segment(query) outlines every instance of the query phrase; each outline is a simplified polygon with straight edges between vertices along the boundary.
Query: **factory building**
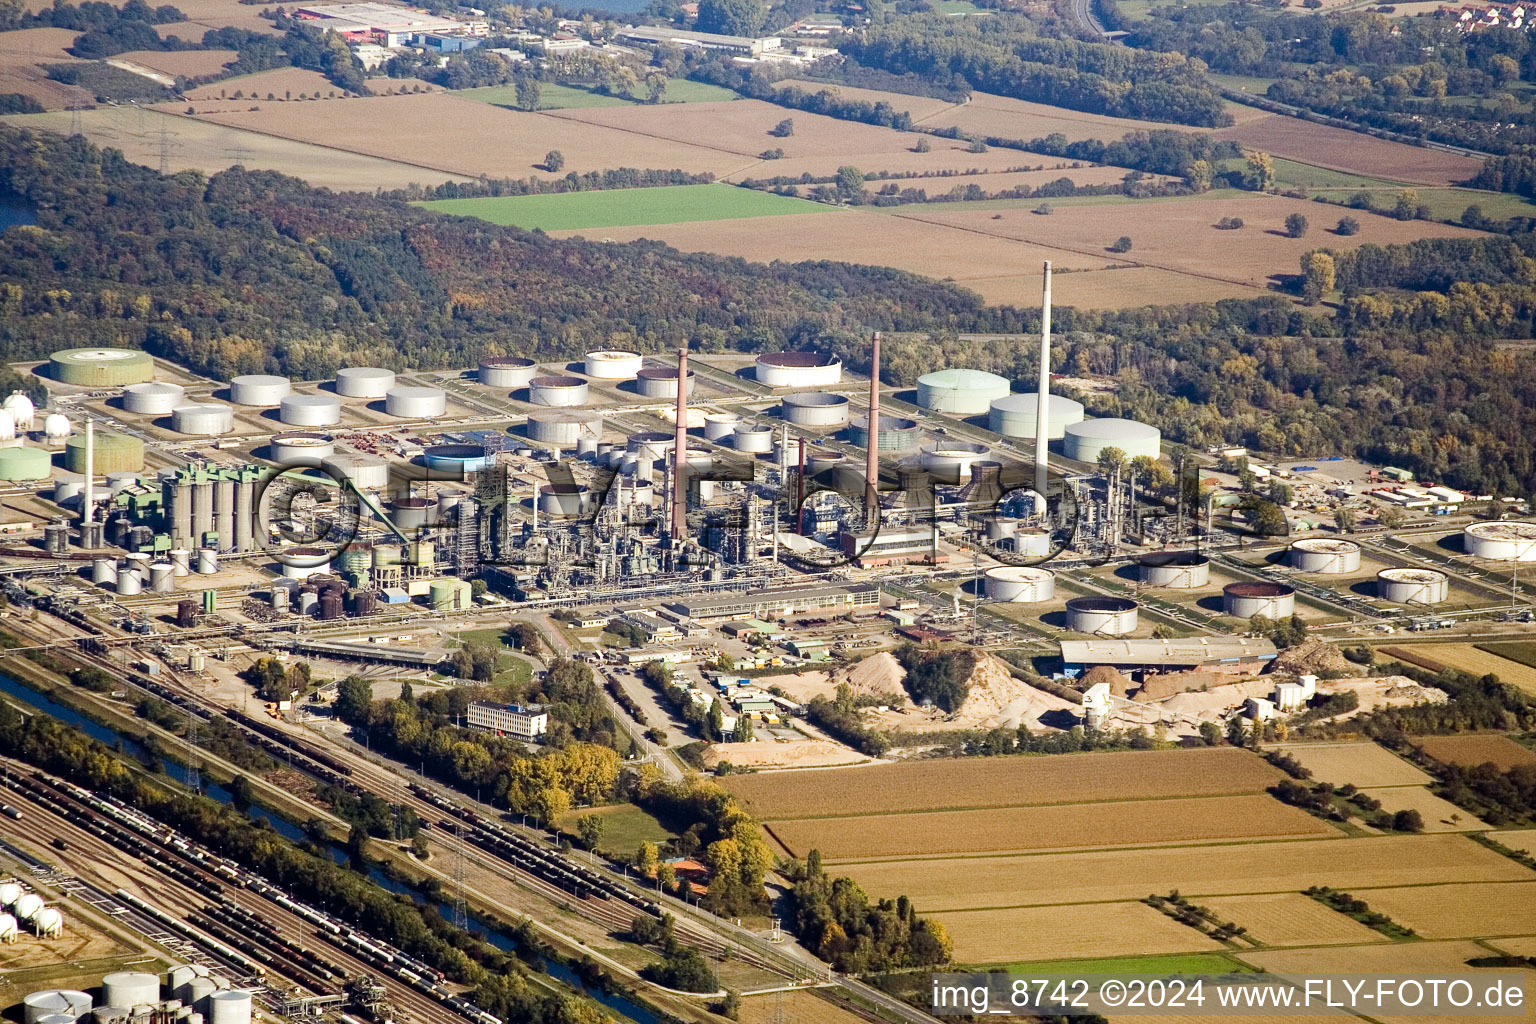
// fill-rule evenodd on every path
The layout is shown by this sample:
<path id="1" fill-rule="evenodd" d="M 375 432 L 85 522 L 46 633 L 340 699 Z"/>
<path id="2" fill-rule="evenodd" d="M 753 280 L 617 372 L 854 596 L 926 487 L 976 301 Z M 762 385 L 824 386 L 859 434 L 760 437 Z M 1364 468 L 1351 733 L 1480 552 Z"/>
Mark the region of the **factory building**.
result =
<path id="1" fill-rule="evenodd" d="M 808 613 L 840 614 L 861 609 L 879 609 L 880 590 L 872 584 L 856 584 L 848 586 L 799 588 L 772 592 L 759 591 L 734 595 L 689 598 L 670 603 L 667 607 L 683 617 L 706 623 L 748 619 L 768 620 Z"/>
<path id="2" fill-rule="evenodd" d="M 537 741 L 546 735 L 548 730 L 548 715 L 541 705 L 521 705 L 474 701 L 467 706 L 467 725 L 471 727 L 494 732 L 498 735 L 525 741 Z"/>
<path id="3" fill-rule="evenodd" d="M 841 382 L 842 363 L 833 357 L 816 352 L 778 352 L 763 354 L 757 358 L 754 373 L 757 381 L 766 386 L 776 388 L 801 387 L 827 387 Z"/>
<path id="4" fill-rule="evenodd" d="M 989 426 L 991 430 L 1007 437 L 1034 440 L 1036 436 L 1036 416 L 1038 405 L 1038 394 L 1020 393 L 1000 398 L 991 403 L 989 411 Z M 1084 405 L 1061 395 L 1051 394 L 1048 398 L 1048 440 L 1062 440 L 1067 426 L 1083 422 L 1085 415 Z"/>
<path id="5" fill-rule="evenodd" d="M 930 411 L 964 416 L 987 414 L 994 401 L 1009 396 L 1011 385 L 1007 379 L 989 372 L 971 369 L 952 368 L 925 374 L 919 378 L 917 386 L 917 405 Z"/>
<path id="6" fill-rule="evenodd" d="M 839 546 L 842 553 L 860 567 L 904 564 L 914 562 L 948 562 L 948 556 L 942 553 L 935 553 L 934 534 L 932 527 L 904 528 L 887 526 L 876 533 L 872 540 L 868 535 L 845 530 L 839 533 Z"/>
<path id="7" fill-rule="evenodd" d="M 1109 666 L 1134 677 L 1171 672 L 1200 671 L 1247 675 L 1259 672 L 1277 657 L 1278 651 L 1269 639 L 1228 636 L 1208 636 L 1177 639 L 1062 640 L 1060 646 L 1064 674 L 1074 678 L 1089 668 L 1100 665 Z"/>
<path id="8" fill-rule="evenodd" d="M 1068 458 L 1094 465 L 1103 449 L 1114 447 L 1124 452 L 1127 460 L 1142 456 L 1156 458 L 1160 457 L 1160 431 L 1150 425 L 1129 419 L 1108 418 L 1087 420 L 1066 426 L 1063 438 L 1063 454 Z"/>
<path id="9" fill-rule="evenodd" d="M 151 380 L 154 374 L 153 360 L 149 353 L 139 350 L 111 348 L 80 348 L 54 352 L 49 359 L 49 376 L 54 380 L 67 384 L 86 387 L 123 387 Z"/>
<path id="10" fill-rule="evenodd" d="M 207 465 L 186 465 L 164 475 L 162 482 L 162 506 L 166 511 L 171 547 L 247 552 L 255 549 L 255 485 L 263 472 L 256 466 L 230 468 Z"/>

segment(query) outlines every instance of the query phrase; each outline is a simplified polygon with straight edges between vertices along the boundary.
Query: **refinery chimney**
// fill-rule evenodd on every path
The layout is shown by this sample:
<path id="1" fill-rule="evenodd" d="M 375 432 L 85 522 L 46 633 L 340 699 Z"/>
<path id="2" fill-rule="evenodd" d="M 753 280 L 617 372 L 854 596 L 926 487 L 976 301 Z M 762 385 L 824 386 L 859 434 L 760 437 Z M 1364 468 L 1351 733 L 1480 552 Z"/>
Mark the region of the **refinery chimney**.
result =
<path id="1" fill-rule="evenodd" d="M 880 355 L 881 333 L 877 331 L 873 333 L 870 378 L 868 421 L 868 446 L 866 466 L 866 512 L 871 528 L 878 520 L 879 512 L 878 485 L 879 390 L 880 384 Z"/>
<path id="2" fill-rule="evenodd" d="M 1051 261 L 1044 261 L 1044 268 L 1039 377 L 1036 418 L 1035 463 L 1035 489 L 1043 502 L 1047 497 L 1046 493 L 1048 469 L 1047 463 L 1048 453 L 1051 338 Z"/>
<path id="3" fill-rule="evenodd" d="M 85 426 L 85 449 L 84 484 L 80 531 L 81 547 L 91 548 L 97 546 L 93 536 L 94 526 L 94 441 L 93 420 L 87 415 Z"/>
<path id="4" fill-rule="evenodd" d="M 676 410 L 677 421 L 676 426 L 673 474 L 673 486 L 670 542 L 674 550 L 681 546 L 686 530 L 686 508 L 687 480 L 685 470 L 687 455 L 687 348 L 678 350 L 678 390 Z"/>

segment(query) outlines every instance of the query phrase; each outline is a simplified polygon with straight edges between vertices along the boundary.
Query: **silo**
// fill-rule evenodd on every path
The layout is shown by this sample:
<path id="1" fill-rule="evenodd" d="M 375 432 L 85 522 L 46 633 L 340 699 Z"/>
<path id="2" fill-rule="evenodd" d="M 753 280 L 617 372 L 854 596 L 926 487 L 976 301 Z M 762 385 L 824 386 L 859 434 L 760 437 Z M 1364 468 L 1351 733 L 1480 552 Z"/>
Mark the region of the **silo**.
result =
<path id="1" fill-rule="evenodd" d="M 1466 527 L 1463 532 L 1464 550 L 1469 557 L 1503 561 L 1536 561 L 1536 523 L 1517 521 L 1477 523 Z"/>
<path id="2" fill-rule="evenodd" d="M 291 394 L 280 399 L 279 418 L 282 423 L 300 426 L 324 426 L 339 423 L 341 415 L 341 401 L 332 395 Z"/>
<path id="3" fill-rule="evenodd" d="M 148 353 L 140 350 L 113 348 L 78 348 L 54 352 L 49 359 L 49 375 L 52 379 L 68 384 L 87 387 L 122 387 L 151 380 L 154 374 L 153 360 Z"/>
<path id="4" fill-rule="evenodd" d="M 1223 588 L 1224 613 L 1244 620 L 1258 614 L 1272 619 L 1286 618 L 1293 614 L 1295 609 L 1295 588 L 1283 583 L 1262 581 L 1230 583 Z"/>
<path id="5" fill-rule="evenodd" d="M 198 548 L 195 569 L 198 574 L 209 575 L 218 572 L 218 552 L 210 548 Z"/>
<path id="6" fill-rule="evenodd" d="M 1160 431 L 1151 425 L 1128 419 L 1107 418 L 1087 420 L 1069 425 L 1064 430 L 1063 453 L 1067 458 L 1095 465 L 1101 451 L 1112 446 L 1120 449 L 1128 460 L 1141 456 L 1156 458 L 1160 456 Z"/>
<path id="7" fill-rule="evenodd" d="M 762 354 L 757 359 L 755 365 L 755 377 L 758 382 L 770 388 L 830 386 L 841 382 L 841 362 L 834 357 L 814 352 L 793 351 Z"/>
<path id="8" fill-rule="evenodd" d="M 532 378 L 537 375 L 538 367 L 534 360 L 520 357 L 504 356 L 486 358 L 479 361 L 477 377 L 480 383 L 490 387 L 512 390 L 527 387 Z"/>
<path id="9" fill-rule="evenodd" d="M 395 383 L 395 373 L 391 370 L 374 367 L 349 367 L 338 370 L 335 380 L 336 390 L 339 395 L 350 398 L 384 398 Z"/>
<path id="10" fill-rule="evenodd" d="M 1443 602 L 1448 596 L 1448 578 L 1446 574 L 1435 570 L 1411 568 L 1384 569 L 1377 574 L 1377 594 L 1384 601 L 1399 604 L 1431 605 Z"/>
<path id="11" fill-rule="evenodd" d="M 288 378 L 274 375 L 254 374 L 234 377 L 230 382 L 230 400 L 235 404 L 244 406 L 265 407 L 277 406 L 291 391 L 291 385 Z"/>
<path id="12" fill-rule="evenodd" d="M 122 971 L 108 974 L 102 978 L 102 999 L 108 1005 L 133 1006 L 158 1002 L 160 996 L 160 978 L 154 973 Z"/>
<path id="13" fill-rule="evenodd" d="M 1352 541 L 1323 538 L 1311 538 L 1294 541 L 1289 547 L 1289 564 L 1301 573 L 1341 574 L 1359 571 L 1361 562 L 1361 548 Z"/>
<path id="14" fill-rule="evenodd" d="M 1014 518 L 1000 516 L 989 519 L 987 523 L 987 539 L 995 545 L 1006 541 L 1011 544 L 1017 536 L 1019 525 L 1019 520 Z"/>
<path id="15" fill-rule="evenodd" d="M 234 545 L 235 481 L 229 476 L 222 474 L 214 480 L 215 498 L 215 531 L 218 536 L 218 544 L 224 549 L 231 549 Z"/>
<path id="16" fill-rule="evenodd" d="M 936 412 L 967 416 L 987 413 L 993 401 L 1009 396 L 1011 385 L 1007 379 L 992 373 L 973 369 L 951 368 L 926 374 L 920 377 L 917 384 L 917 404 L 924 409 Z"/>
<path id="17" fill-rule="evenodd" d="M 642 397 L 656 399 L 677 399 L 677 371 L 675 367 L 653 367 L 641 369 L 635 377 L 637 393 Z M 687 376 L 687 388 L 689 396 L 694 393 L 696 386 L 696 375 L 690 369 Z"/>
<path id="18" fill-rule="evenodd" d="M 921 429 L 915 420 L 892 415 L 880 414 L 876 446 L 878 451 L 887 452 L 911 451 L 917 448 L 921 439 Z M 867 450 L 870 446 L 868 420 L 867 415 L 856 417 L 851 421 L 849 431 L 850 442 L 856 447 Z"/>
<path id="19" fill-rule="evenodd" d="M 118 573 L 116 581 L 116 593 L 121 596 L 135 596 L 142 592 L 143 579 L 136 569 L 124 568 Z"/>
<path id="20" fill-rule="evenodd" d="M 548 484 L 540 487 L 538 494 L 538 511 L 543 515 L 576 516 L 582 514 L 586 509 L 588 498 L 588 490 L 585 486 L 576 484 Z"/>
<path id="21" fill-rule="evenodd" d="M 841 427 L 848 422 L 851 405 L 850 400 L 845 395 L 823 392 L 810 392 L 785 396 L 781 402 L 780 415 L 783 420 L 791 424 L 814 427 Z"/>
<path id="22" fill-rule="evenodd" d="M 589 390 L 587 381 L 580 378 L 568 376 L 546 376 L 534 378 L 530 383 L 528 400 L 531 404 L 555 407 L 573 407 L 583 405 L 588 401 Z"/>
<path id="23" fill-rule="evenodd" d="M 373 549 L 373 558 L 372 567 L 375 572 L 397 569 L 401 566 L 402 548 L 397 544 L 376 544 Z"/>
<path id="24" fill-rule="evenodd" d="M 206 1011 L 209 1000 L 220 988 L 211 977 L 201 976 L 192 979 L 187 983 L 183 991 L 179 996 L 182 1000 L 184 1005 L 190 1005 L 202 1012 Z"/>
<path id="25" fill-rule="evenodd" d="M 403 418 L 424 419 L 443 416 L 446 412 L 446 394 L 442 389 L 430 387 L 397 385 L 389 390 L 385 396 L 386 410 L 390 415 Z"/>
<path id="26" fill-rule="evenodd" d="M 209 998 L 207 1018 L 210 1024 L 251 1024 L 252 1010 L 252 998 L 251 993 L 237 990 L 227 990 L 215 993 Z"/>
<path id="27" fill-rule="evenodd" d="M 706 439 L 719 443 L 729 438 L 741 421 L 741 417 L 737 414 L 731 413 L 706 414 L 704 421 L 704 431 Z"/>
<path id="28" fill-rule="evenodd" d="M 11 482 L 18 482 L 47 479 L 52 471 L 51 458 L 46 450 L 25 446 L 0 448 L 0 480 Z"/>
<path id="29" fill-rule="evenodd" d="M 208 436 L 227 433 L 233 430 L 233 413 L 229 407 L 221 404 L 192 402 L 176 406 L 172 412 L 172 429 L 181 434 Z"/>
<path id="30" fill-rule="evenodd" d="M 352 481 L 353 485 L 362 490 L 379 490 L 388 487 L 390 476 L 388 462 L 376 456 L 346 452 L 342 452 L 322 459 L 322 465 L 330 472 Z"/>
<path id="31" fill-rule="evenodd" d="M 441 579 L 432 581 L 429 587 L 429 601 L 433 611 L 449 611 L 466 609 L 472 606 L 472 599 L 470 583 L 457 579 Z"/>
<path id="32" fill-rule="evenodd" d="M 268 442 L 268 460 L 281 466 L 305 464 L 304 460 L 325 459 L 334 454 L 335 444 L 334 436 L 328 433 L 312 431 L 285 431 L 273 435 Z"/>
<path id="33" fill-rule="evenodd" d="M 768 425 L 738 426 L 732 437 L 732 446 L 739 452 L 758 454 L 771 452 L 773 448 L 774 428 Z"/>
<path id="34" fill-rule="evenodd" d="M 1133 600 L 1114 597 L 1081 597 L 1070 599 L 1066 604 L 1067 628 L 1076 632 L 1117 636 L 1129 634 L 1137 628 L 1138 604 Z"/>
<path id="35" fill-rule="evenodd" d="M 1140 578 L 1143 585 L 1176 589 L 1195 589 L 1209 585 L 1210 561 L 1208 557 L 1193 551 L 1161 551 L 1139 557 Z"/>
<path id="36" fill-rule="evenodd" d="M 585 353 L 584 372 L 589 377 L 602 380 L 627 380 L 635 378 L 641 369 L 643 360 L 640 354 L 634 352 L 618 350 L 599 350 Z"/>
<path id="37" fill-rule="evenodd" d="M 1036 436 L 1036 418 L 1038 395 L 1034 393 L 1018 393 L 994 400 L 989 408 L 989 426 L 991 430 L 1005 436 L 1033 441 Z M 1081 403 L 1060 395 L 1050 394 L 1048 401 L 1048 438 L 1054 440 L 1063 439 L 1066 426 L 1084 421 L 1085 409 Z"/>
<path id="38" fill-rule="evenodd" d="M 192 481 L 193 513 L 193 532 L 196 540 L 201 544 L 207 534 L 215 530 L 214 507 L 214 485 L 212 479 L 200 474 Z"/>
<path id="39" fill-rule="evenodd" d="M 122 402 L 125 411 L 138 414 L 151 415 L 167 415 L 185 400 L 185 390 L 181 386 L 166 382 L 150 381 L 127 386 L 123 389 Z"/>
<path id="40" fill-rule="evenodd" d="M 1018 603 L 1032 603 L 1050 600 L 1055 596 L 1054 574 L 1047 570 L 1020 566 L 1001 566 L 987 570 L 985 574 L 985 587 L 987 598 L 996 601 Z"/>
<path id="41" fill-rule="evenodd" d="M 567 446 L 575 445 L 581 437 L 586 436 L 594 439 L 601 431 L 601 420 L 594 415 L 578 412 L 551 411 L 530 413 L 526 425 L 526 433 L 529 438 L 540 443 Z"/>

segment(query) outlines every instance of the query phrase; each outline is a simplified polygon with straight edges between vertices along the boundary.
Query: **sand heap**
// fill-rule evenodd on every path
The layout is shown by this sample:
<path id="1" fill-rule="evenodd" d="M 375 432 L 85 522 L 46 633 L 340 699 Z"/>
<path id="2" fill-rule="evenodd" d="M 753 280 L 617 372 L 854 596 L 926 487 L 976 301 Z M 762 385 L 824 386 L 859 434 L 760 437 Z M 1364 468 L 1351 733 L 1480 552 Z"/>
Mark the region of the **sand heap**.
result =
<path id="1" fill-rule="evenodd" d="M 906 696 L 903 684 L 906 672 L 891 652 L 880 652 L 836 672 L 831 681 L 835 684 L 846 682 L 851 686 L 856 697 L 876 697 L 894 695 Z"/>
<path id="2" fill-rule="evenodd" d="M 1186 720 L 1220 722 L 1226 713 L 1242 706 L 1248 697 L 1269 698 L 1273 692 L 1273 680 L 1260 679 L 1215 686 L 1203 691 L 1191 690 L 1177 693 L 1155 702 L 1155 706 L 1170 714 Z"/>
<path id="3" fill-rule="evenodd" d="M 1112 694 L 1119 697 L 1126 697 L 1137 685 L 1127 676 L 1107 665 L 1097 665 L 1090 668 L 1078 678 L 1078 688 L 1084 691 L 1100 683 L 1107 683 Z"/>
<path id="4" fill-rule="evenodd" d="M 1384 707 L 1398 707 L 1422 704 L 1443 704 L 1449 701 L 1448 693 L 1440 689 L 1421 685 L 1406 676 L 1392 675 L 1359 679 L 1345 679 L 1320 682 L 1318 691 L 1325 694 L 1353 691 L 1359 698 L 1358 708 L 1337 718 L 1342 721 Z"/>
<path id="5" fill-rule="evenodd" d="M 1187 671 L 1147 675 L 1134 699 L 1144 702 L 1154 701 L 1187 691 L 1195 691 L 1228 685 L 1234 681 L 1233 676 L 1201 671 Z"/>
<path id="6" fill-rule="evenodd" d="M 716 743 L 705 749 L 701 761 L 707 769 L 714 769 L 722 760 L 735 766 L 761 769 L 826 767 L 861 763 L 871 759 L 841 744 L 829 740 L 808 739 L 777 742 Z"/>
<path id="7" fill-rule="evenodd" d="M 976 663 L 968 680 L 969 692 L 965 701 L 947 723 L 949 727 L 971 729 L 1014 728 L 1023 725 L 1033 732 L 1051 731 L 1055 727 L 1041 722 L 1041 718 L 1053 712 L 1069 712 L 1073 722 L 1082 709 L 1076 704 L 1017 679 L 1003 662 L 991 655 L 977 651 Z"/>
<path id="8" fill-rule="evenodd" d="M 1269 672 L 1294 675 L 1312 674 L 1321 676 L 1327 674 L 1363 675 L 1365 668 L 1351 662 L 1333 645 L 1318 639 L 1310 639 L 1280 652 L 1278 656 L 1270 665 Z"/>

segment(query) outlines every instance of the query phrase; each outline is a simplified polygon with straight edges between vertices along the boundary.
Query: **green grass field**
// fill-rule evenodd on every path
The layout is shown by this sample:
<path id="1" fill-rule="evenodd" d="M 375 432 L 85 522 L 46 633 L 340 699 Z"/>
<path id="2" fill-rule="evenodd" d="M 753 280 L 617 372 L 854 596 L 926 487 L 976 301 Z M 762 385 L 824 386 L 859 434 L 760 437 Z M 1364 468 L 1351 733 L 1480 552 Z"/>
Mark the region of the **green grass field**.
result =
<path id="1" fill-rule="evenodd" d="M 1273 158 L 1277 182 L 1281 187 L 1298 187 L 1310 189 L 1350 188 L 1355 189 L 1400 188 L 1405 186 L 1389 179 L 1368 177 L 1329 169 L 1281 158 Z M 1220 163 L 1219 168 L 1224 171 L 1241 170 L 1247 166 L 1244 158 L 1231 158 Z"/>
<path id="2" fill-rule="evenodd" d="M 650 814 L 632 803 L 571 811 L 559 819 L 558 827 L 566 832 L 576 835 L 575 819 L 588 815 L 596 815 L 603 822 L 603 831 L 597 847 L 603 852 L 627 858 L 635 853 L 642 842 L 662 843 L 677 836 Z"/>
<path id="3" fill-rule="evenodd" d="M 498 197 L 424 202 L 420 205 L 436 212 L 477 217 L 493 223 L 549 231 L 664 224 L 820 212 L 828 208 L 810 201 L 717 183 L 702 185 L 669 186 L 514 197 Z"/>
<path id="4" fill-rule="evenodd" d="M 639 99 L 606 95 L 585 87 L 553 83 L 541 83 L 539 110 L 629 106 L 643 103 L 644 92 Z M 662 103 L 723 102 L 739 98 L 735 92 L 719 86 L 683 79 L 669 79 Z M 515 89 L 511 84 L 462 90 L 456 93 L 462 97 L 512 109 L 519 109 Z"/>

